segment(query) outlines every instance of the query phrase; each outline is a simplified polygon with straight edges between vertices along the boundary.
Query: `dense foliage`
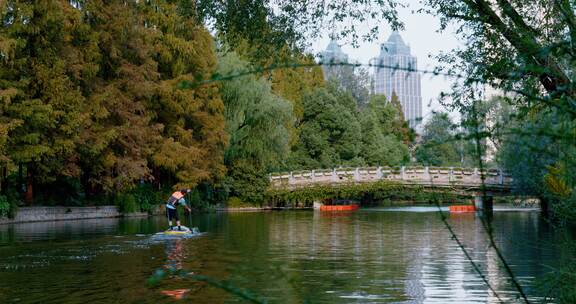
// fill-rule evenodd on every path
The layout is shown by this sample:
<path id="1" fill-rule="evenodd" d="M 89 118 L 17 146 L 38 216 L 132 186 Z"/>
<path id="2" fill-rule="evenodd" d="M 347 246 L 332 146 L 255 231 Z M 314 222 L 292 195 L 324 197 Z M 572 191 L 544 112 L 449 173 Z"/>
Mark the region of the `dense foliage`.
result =
<path id="1" fill-rule="evenodd" d="M 409 132 L 397 106 L 387 101 L 384 96 L 373 96 L 366 107 L 361 109 L 358 102 L 352 95 L 333 85 L 327 87 L 314 90 L 303 97 L 304 111 L 304 116 L 298 128 L 300 136 L 289 161 L 289 167 L 301 169 L 330 168 L 341 166 L 383 165 L 400 165 L 408 161 L 408 146 L 403 142 L 404 134 Z"/>
<path id="2" fill-rule="evenodd" d="M 417 161 L 425 165 L 432 166 L 455 166 L 464 167 L 464 155 L 463 142 L 455 139 L 457 132 L 453 123 L 449 116 L 445 113 L 433 113 L 432 117 L 424 124 L 421 144 L 416 148 L 415 155 Z"/>
<path id="3" fill-rule="evenodd" d="M 106 3 L 95 1 L 41 1 L 35 2 L 3 1 L 0 6 L 0 17 L 3 23 L 0 33 L 0 111 L 2 115 L 0 138 L 3 167 L 11 169 L 20 168 L 19 173 L 26 178 L 25 199 L 31 202 L 36 186 L 41 194 L 54 194 L 49 189 L 78 181 L 87 196 L 131 190 L 140 181 L 152 181 L 159 187 L 163 185 L 194 186 L 201 182 L 217 180 L 224 175 L 223 150 L 227 143 L 227 135 L 224 129 L 224 108 L 216 85 L 208 85 L 192 90 L 177 90 L 176 85 L 179 81 L 207 77 L 215 71 L 217 61 L 212 36 L 184 10 L 172 1 L 136 2 L 113 1 Z M 62 198 L 77 193 L 61 193 Z"/>
<path id="4" fill-rule="evenodd" d="M 194 202 L 232 198 L 255 202 L 263 201 L 267 171 L 361 165 L 400 165 L 409 161 L 409 148 L 413 148 L 414 135 L 403 120 L 396 96 L 369 96 L 364 75 L 345 68 L 326 85 L 319 67 L 309 67 L 314 58 L 302 48 L 326 28 L 354 43 L 360 38 L 375 38 L 381 21 L 387 21 L 394 29 L 402 27 L 395 9 L 404 1 L 390 0 L 365 1 L 281 0 L 223 1 L 202 0 L 108 1 L 64 0 L 44 1 L 0 0 L 0 217 L 12 213 L 15 201 L 74 204 L 114 200 L 124 212 L 147 210 L 162 198 L 158 189 L 194 187 Z M 453 76 L 454 85 L 443 101 L 447 109 L 460 111 L 461 125 L 457 129 L 445 114 L 434 115 L 424 126 L 421 145 L 414 150 L 417 162 L 429 165 L 486 166 L 488 147 L 496 148 L 496 162 L 512 173 L 518 194 L 535 195 L 550 203 L 556 224 L 576 223 L 576 110 L 574 76 L 576 57 L 576 3 L 566 0 L 421 0 L 422 11 L 439 17 L 442 31 L 452 24 L 465 46 L 437 57 L 443 63 L 436 72 Z M 574 286 L 574 259 L 551 280 L 551 286 Z M 575 303 L 574 292 L 556 287 L 551 291 L 559 302 Z M 243 75 L 218 82 L 226 73 Z M 485 92 L 494 90 L 501 98 L 491 99 Z M 361 190 L 376 193 L 388 187 Z M 357 27 L 376 20 L 375 26 Z M 204 26 L 210 24 L 214 38 Z"/>
<path id="5" fill-rule="evenodd" d="M 224 160 L 228 170 L 226 182 L 230 188 L 228 194 L 239 197 L 248 202 L 261 202 L 263 198 L 262 194 L 268 186 L 268 180 L 267 173 L 274 168 L 278 167 L 287 156 L 289 151 L 290 130 L 294 123 L 292 104 L 288 101 L 274 94 L 271 88 L 271 83 L 263 78 L 258 79 L 255 75 L 248 75 L 222 83 L 220 93 L 224 102 L 225 108 L 226 130 L 230 137 L 229 147 L 225 151 L 225 156 Z M 241 61 L 235 53 L 228 53 L 220 59 L 218 72 L 225 75 L 248 69 L 249 63 Z"/>
<path id="6" fill-rule="evenodd" d="M 340 23 L 361 21 L 358 12 L 372 12 L 370 19 L 382 18 L 401 28 L 395 13 L 396 1 L 326 5 L 314 0 L 288 4 L 282 1 L 221 2 L 183 1 L 113 1 L 106 3 L 96 1 L 2 2 L 0 93 L 0 162 L 4 187 L 7 180 L 26 186 L 23 194 L 28 202 L 35 196 L 45 200 L 57 195 L 52 189 L 64 189 L 69 200 L 127 191 L 144 182 L 157 186 L 215 186 L 227 194 L 240 195 L 240 186 L 232 186 L 242 178 L 249 180 L 273 170 L 352 165 L 396 165 L 408 162 L 408 146 L 413 145 L 413 135 L 403 122 L 395 97 L 369 97 L 367 76 L 342 67 L 326 87 L 319 68 L 257 70 L 272 64 L 309 64 L 314 59 L 301 51 L 303 35 L 313 36 L 324 21 L 338 26 L 332 36 L 346 35 L 355 40 L 360 32 Z M 572 58 L 570 51 L 573 15 L 570 3 L 559 1 L 548 7 L 538 0 L 524 6 L 517 1 L 428 1 L 424 1 L 426 11 L 440 17 L 443 27 L 453 22 L 469 46 L 440 56 L 446 71 L 459 73 L 448 107 L 461 110 L 464 124 L 459 131 L 451 129 L 452 123 L 436 115 L 425 125 L 421 145 L 413 151 L 417 162 L 433 165 L 476 165 L 470 155 L 484 155 L 470 144 L 476 135 L 484 148 L 487 141 L 497 142 L 500 149 L 497 160 L 517 176 L 518 188 L 570 204 L 574 186 L 574 175 L 570 161 L 574 144 L 569 135 L 573 129 L 571 66 Z M 494 120 L 493 113 L 482 112 L 484 85 L 517 93 L 508 99 L 509 109 L 515 116 L 508 125 L 510 133 L 528 129 L 541 133 L 539 147 L 562 146 L 561 151 L 536 151 L 518 143 L 523 137 L 493 133 L 489 124 L 477 121 Z M 178 85 L 255 68 L 255 74 L 218 83 L 212 82 L 183 89 Z M 204 21 L 212 26 L 220 45 L 226 45 L 238 55 L 223 54 L 218 59 L 212 36 L 203 28 Z M 506 160 L 521 154 L 538 161 L 519 163 Z"/>
<path id="7" fill-rule="evenodd" d="M 444 29 L 448 25 L 456 26 L 456 30 L 466 47 L 438 56 L 444 64 L 443 70 L 449 73 L 459 73 L 462 77 L 457 80 L 445 103 L 452 108 L 460 110 L 464 117 L 472 117 L 476 123 L 476 139 L 499 143 L 498 160 L 510 172 L 517 183 L 517 193 L 537 195 L 546 203 L 543 208 L 550 208 L 554 223 L 563 226 L 576 224 L 576 173 L 574 161 L 576 157 L 576 118 L 574 72 L 576 37 L 576 2 L 566 0 L 545 1 L 537 0 L 463 0 L 425 0 L 426 10 L 440 18 Z M 573 289 L 562 288 L 576 285 L 576 278 L 573 274 L 576 252 L 573 239 L 567 239 L 560 248 L 566 252 L 559 268 L 553 269 L 546 286 L 546 293 L 560 303 L 576 303 L 576 294 Z M 482 110 L 484 104 L 493 102 L 486 95 L 487 88 L 504 96 L 504 106 L 498 108 L 505 116 Z"/>
<path id="8" fill-rule="evenodd" d="M 367 87 L 351 95 L 348 82 L 355 80 L 342 77 L 340 84 L 325 88 L 320 68 L 273 69 L 218 83 L 214 82 L 186 87 L 181 85 L 246 71 L 258 66 L 279 62 L 309 64 L 313 57 L 302 53 L 278 22 L 267 17 L 271 12 L 267 5 L 254 3 L 245 7 L 211 5 L 189 1 L 62 1 L 33 2 L 7 1 L 1 3 L 0 14 L 3 24 L 0 33 L 0 113 L 0 164 L 2 168 L 2 191 L 17 201 L 19 196 L 31 204 L 33 200 L 45 204 L 82 204 L 83 199 L 94 203 L 114 201 L 127 211 L 148 210 L 153 203 L 141 191 L 152 193 L 156 189 L 199 186 L 202 199 L 221 199 L 234 195 L 248 201 L 259 202 L 267 185 L 266 174 L 273 170 L 317 165 L 322 167 L 352 164 L 398 164 L 406 160 L 407 151 L 398 132 L 386 129 L 399 117 L 397 110 L 390 108 L 380 117 L 383 105 L 372 105 L 361 114 L 359 105 L 366 103 Z M 231 46 L 218 56 L 213 38 L 203 26 L 202 21 L 213 16 L 221 45 Z M 240 24 L 245 9 L 249 9 L 254 28 Z"/>
<path id="9" fill-rule="evenodd" d="M 460 110 L 464 117 L 473 117 L 480 125 L 480 138 L 498 143 L 501 164 L 514 175 L 520 193 L 536 194 L 553 199 L 553 205 L 562 206 L 565 210 L 574 209 L 576 202 L 570 198 L 576 187 L 573 162 L 576 145 L 574 120 L 576 116 L 574 108 L 574 45 L 576 41 L 576 18 L 574 14 L 575 5 L 572 1 L 506 0 L 491 1 L 483 0 L 451 1 L 426 0 L 426 10 L 440 18 L 443 28 L 449 25 L 456 26 L 460 36 L 466 43 L 466 47 L 438 56 L 444 64 L 442 69 L 450 73 L 459 73 L 462 77 L 456 80 L 452 91 L 447 95 L 446 105 L 454 109 Z M 486 96 L 487 87 L 491 91 L 503 96 L 496 112 L 486 111 L 494 101 Z M 555 214 L 562 220 L 575 221 L 573 213 L 559 212 Z"/>

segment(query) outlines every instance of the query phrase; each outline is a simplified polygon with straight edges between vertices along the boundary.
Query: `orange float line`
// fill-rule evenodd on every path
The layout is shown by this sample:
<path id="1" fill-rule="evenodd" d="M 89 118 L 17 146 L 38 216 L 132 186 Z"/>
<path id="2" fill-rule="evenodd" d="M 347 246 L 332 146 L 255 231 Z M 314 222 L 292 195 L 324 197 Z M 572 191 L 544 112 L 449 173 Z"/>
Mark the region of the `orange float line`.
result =
<path id="1" fill-rule="evenodd" d="M 475 212 L 476 210 L 474 205 L 452 205 L 454 206 L 449 206 L 449 211 L 452 213 L 458 213 L 471 212 Z"/>
<path id="2" fill-rule="evenodd" d="M 320 207 L 320 211 L 354 211 L 358 209 L 360 205 L 354 204 L 351 205 L 323 205 Z"/>

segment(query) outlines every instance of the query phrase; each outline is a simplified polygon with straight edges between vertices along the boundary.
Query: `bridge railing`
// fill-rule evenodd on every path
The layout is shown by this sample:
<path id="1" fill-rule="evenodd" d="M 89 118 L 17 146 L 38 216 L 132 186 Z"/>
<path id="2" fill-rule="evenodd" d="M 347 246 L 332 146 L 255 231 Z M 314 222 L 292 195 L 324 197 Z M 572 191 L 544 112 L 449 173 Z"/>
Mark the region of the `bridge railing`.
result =
<path id="1" fill-rule="evenodd" d="M 302 187 L 318 184 L 357 183 L 375 182 L 382 180 L 396 181 L 409 184 L 417 184 L 431 186 L 447 186 L 478 187 L 484 183 L 487 186 L 501 188 L 509 188 L 512 183 L 512 179 L 510 175 L 499 169 L 490 169 L 481 171 L 476 168 L 438 167 L 406 167 L 366 167 L 325 169 L 305 171 L 295 171 L 283 173 L 270 174 L 271 188 Z"/>

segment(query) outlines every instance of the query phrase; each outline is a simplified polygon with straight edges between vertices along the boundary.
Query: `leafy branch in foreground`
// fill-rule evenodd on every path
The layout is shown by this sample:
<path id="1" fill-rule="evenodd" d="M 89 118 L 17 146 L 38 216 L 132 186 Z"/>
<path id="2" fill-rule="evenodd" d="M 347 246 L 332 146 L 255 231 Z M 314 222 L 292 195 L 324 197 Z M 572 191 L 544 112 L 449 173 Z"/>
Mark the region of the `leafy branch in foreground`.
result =
<path id="1" fill-rule="evenodd" d="M 476 273 L 477 273 L 484 283 L 501 303 L 505 303 L 496 291 L 489 282 L 478 265 L 474 261 L 470 254 L 464 245 L 457 236 L 450 224 L 448 222 L 446 217 L 441 209 L 439 202 L 435 199 L 435 203 L 441 220 L 446 228 L 450 234 L 452 239 L 456 242 L 460 249 L 464 254 L 469 263 L 471 264 Z"/>
<path id="2" fill-rule="evenodd" d="M 350 67 L 357 68 L 361 67 L 389 69 L 401 71 L 414 72 L 436 76 L 443 76 L 457 78 L 466 78 L 466 75 L 450 72 L 443 72 L 436 70 L 419 69 L 410 67 L 405 67 L 397 65 L 389 65 L 377 63 L 366 63 L 330 62 L 312 62 L 308 63 L 294 62 L 282 62 L 261 66 L 257 66 L 247 69 L 241 70 L 231 73 L 225 74 L 213 73 L 209 78 L 203 79 L 197 79 L 193 81 L 184 80 L 179 83 L 178 87 L 182 89 L 192 89 L 217 82 L 232 80 L 241 77 L 251 75 L 260 75 L 274 70 L 283 69 L 309 68 L 322 66 L 329 67 Z M 471 81 L 483 83 L 482 79 L 479 78 Z"/>
<path id="3" fill-rule="evenodd" d="M 249 290 L 236 287 L 232 283 L 225 281 L 221 281 L 208 276 L 195 274 L 192 272 L 182 269 L 177 269 L 169 268 L 165 269 L 159 268 L 147 279 L 147 286 L 152 287 L 158 285 L 164 280 L 171 277 L 177 277 L 194 281 L 204 282 L 212 286 L 223 290 L 231 294 L 254 303 L 261 304 L 267 303 L 267 301 Z"/>

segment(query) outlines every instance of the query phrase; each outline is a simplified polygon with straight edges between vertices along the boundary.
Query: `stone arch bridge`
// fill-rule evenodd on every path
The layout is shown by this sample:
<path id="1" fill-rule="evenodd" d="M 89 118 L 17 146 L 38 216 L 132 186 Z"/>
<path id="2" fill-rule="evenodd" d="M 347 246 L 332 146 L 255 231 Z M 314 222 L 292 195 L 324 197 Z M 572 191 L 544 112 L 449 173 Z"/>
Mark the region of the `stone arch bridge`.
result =
<path id="1" fill-rule="evenodd" d="M 509 194 L 512 186 L 512 179 L 510 175 L 499 169 L 480 170 L 476 168 L 434 167 L 402 167 L 367 167 L 326 169 L 306 171 L 299 171 L 270 174 L 271 189 L 284 189 L 291 190 L 318 185 L 332 185 L 356 183 L 371 183 L 385 180 L 410 185 L 417 185 L 429 188 L 448 188 L 457 191 L 469 192 L 475 195 L 476 208 L 492 210 L 492 195 L 504 195 Z M 481 193 L 482 189 L 486 191 Z"/>

